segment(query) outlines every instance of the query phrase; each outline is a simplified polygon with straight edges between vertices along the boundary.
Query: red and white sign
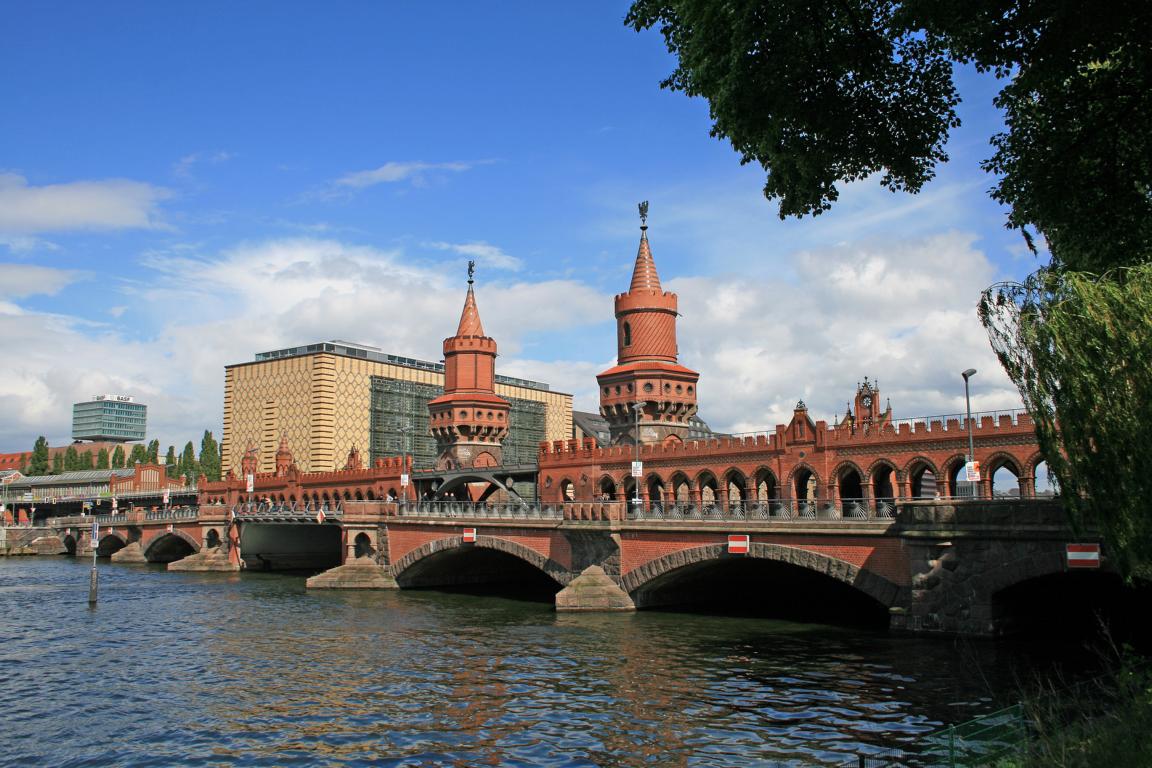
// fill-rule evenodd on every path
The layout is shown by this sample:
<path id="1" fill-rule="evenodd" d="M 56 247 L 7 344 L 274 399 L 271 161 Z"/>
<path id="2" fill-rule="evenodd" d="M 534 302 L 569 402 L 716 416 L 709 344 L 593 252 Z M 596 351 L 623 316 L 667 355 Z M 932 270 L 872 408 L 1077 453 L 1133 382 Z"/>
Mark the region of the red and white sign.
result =
<path id="1" fill-rule="evenodd" d="M 246 475 L 246 493 L 254 493 L 254 474 L 250 473 Z"/>
<path id="2" fill-rule="evenodd" d="M 475 543 L 477 539 L 477 530 L 474 528 L 464 528 L 463 531 L 462 539 L 464 543 Z"/>
<path id="3" fill-rule="evenodd" d="M 174 531 L 174 525 L 172 524 L 168 524 L 167 527 L 167 532 L 171 533 L 172 532 Z"/>
<path id="4" fill-rule="evenodd" d="M 981 470 L 979 461 L 969 461 L 964 465 L 965 480 L 969 482 L 981 482 Z"/>
<path id="5" fill-rule="evenodd" d="M 749 553 L 750 545 L 750 536 L 746 534 L 730 534 L 728 537 L 727 552 L 730 554 L 739 554 L 743 555 Z"/>
<path id="6" fill-rule="evenodd" d="M 1075 544 L 1066 544 L 1067 567 L 1072 568 L 1100 568 L 1100 547 L 1099 543 Z"/>
<path id="7" fill-rule="evenodd" d="M 321 508 L 317 513 L 316 518 L 316 522 L 319 524 L 323 524 L 326 518 L 324 511 Z"/>
<path id="8" fill-rule="evenodd" d="M 643 478 L 643 461 L 632 461 L 631 464 L 631 476 L 634 478 Z"/>
<path id="9" fill-rule="evenodd" d="M 163 494 L 163 504 L 167 506 L 170 502 L 170 489 L 164 489 Z"/>

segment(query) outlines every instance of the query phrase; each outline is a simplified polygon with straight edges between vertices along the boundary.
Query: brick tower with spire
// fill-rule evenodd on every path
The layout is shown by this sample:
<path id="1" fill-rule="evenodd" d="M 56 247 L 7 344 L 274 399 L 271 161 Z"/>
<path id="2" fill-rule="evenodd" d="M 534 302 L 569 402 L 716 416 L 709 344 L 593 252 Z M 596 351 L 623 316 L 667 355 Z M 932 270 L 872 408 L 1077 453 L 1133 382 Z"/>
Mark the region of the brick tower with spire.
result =
<path id="1" fill-rule="evenodd" d="M 496 466 L 502 463 L 502 441 L 507 436 L 510 404 L 495 394 L 495 361 L 497 354 L 496 341 L 484 333 L 473 290 L 474 262 L 469 262 L 467 295 L 456 335 L 443 340 L 444 367 L 444 394 L 429 402 L 430 430 L 436 441 L 438 450 L 437 469 Z"/>
<path id="2" fill-rule="evenodd" d="M 612 444 L 641 444 L 683 442 L 689 431 L 689 418 L 696 413 L 698 373 L 678 364 L 676 329 L 678 300 L 676 294 L 662 290 L 647 238 L 647 202 L 640 203 L 641 237 L 629 291 L 615 296 L 615 315 L 617 323 L 618 357 L 616 366 L 598 375 L 601 415 L 609 422 Z"/>

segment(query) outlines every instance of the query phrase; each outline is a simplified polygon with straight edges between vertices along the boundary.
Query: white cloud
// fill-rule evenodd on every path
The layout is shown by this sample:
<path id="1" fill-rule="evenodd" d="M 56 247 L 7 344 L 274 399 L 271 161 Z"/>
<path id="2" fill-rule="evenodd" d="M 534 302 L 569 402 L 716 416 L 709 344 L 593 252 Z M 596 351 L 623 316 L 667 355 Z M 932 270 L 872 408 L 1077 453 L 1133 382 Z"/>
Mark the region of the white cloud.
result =
<path id="1" fill-rule="evenodd" d="M 377 168 L 349 173 L 335 180 L 334 184 L 339 187 L 358 189 L 385 183 L 393 183 L 408 181 L 418 185 L 424 183 L 427 174 L 434 171 L 449 172 L 461 172 L 469 170 L 479 163 L 472 162 L 445 162 L 441 163 L 415 162 L 397 162 L 391 161 Z"/>
<path id="2" fill-rule="evenodd" d="M 15 298 L 23 298 L 34 295 L 54 295 L 66 286 L 82 278 L 84 273 L 71 270 L 65 270 L 28 264 L 0 263 L 0 296 Z"/>
<path id="3" fill-rule="evenodd" d="M 189 246 L 147 256 L 139 282 L 118 285 L 124 297 L 105 285 L 109 307 L 132 306 L 133 328 L 158 327 L 156 335 L 141 341 L 104 325 L 30 311 L 15 301 L 0 301 L 0 354 L 11 363 L 0 383 L 0 441 L 6 450 L 23 450 L 42 432 L 55 442 L 67 440 L 71 403 L 105 390 L 135 395 L 150 406 L 149 429 L 165 446 L 197 439 L 205 427 L 220 433 L 224 365 L 251 360 L 256 352 L 336 338 L 367 343 L 396 354 L 439 361 L 442 340 L 454 332 L 465 293 L 464 275 L 418 265 L 401 251 L 370 248 L 329 239 L 289 238 L 247 243 L 204 255 Z M 736 431 L 765 429 L 786 421 L 797 398 L 806 399 L 816 419 L 840 414 L 863 376 L 877 377 L 898 418 L 963 410 L 962 369 L 975 366 L 974 409 L 1015 408 L 1019 397 L 996 363 L 974 311 L 978 294 L 995 276 L 993 267 L 968 234 L 953 232 L 929 237 L 802 251 L 781 259 L 780 277 L 767 269 L 723 276 L 665 278 L 665 287 L 680 294 L 680 362 L 700 371 L 701 415 L 719 430 Z M 485 329 L 500 345 L 499 372 L 547 382 L 556 390 L 572 392 L 579 410 L 597 410 L 595 374 L 611 366 L 615 351 L 611 295 L 574 280 L 500 282 L 480 277 L 475 290 Z M 56 290 L 78 276 L 43 268 L 23 281 L 42 292 Z"/>
<path id="4" fill-rule="evenodd" d="M 252 360 L 256 352 L 336 338 L 366 343 L 396 354 L 439 361 L 442 341 L 455 331 L 466 290 L 464 274 L 445 276 L 441 269 L 417 266 L 400 251 L 370 248 L 327 239 L 291 238 L 240 244 L 217 253 L 202 254 L 189 245 L 144 257 L 138 281 L 94 286 L 105 293 L 112 319 L 102 324 L 23 308 L 17 303 L 0 301 L 0 354 L 10 362 L 0 386 L 0 407 L 7 416 L 0 424 L 0 450 L 22 450 L 43 433 L 56 445 L 68 440 L 72 404 L 103 390 L 133 395 L 149 405 L 149 434 L 179 447 L 208 428 L 220 433 L 224 365 Z M 511 370 L 516 353 L 534 341 L 533 335 L 598 323 L 611 314 L 611 298 L 573 280 L 506 284 L 480 280 L 475 288 L 485 329 L 500 342 L 501 370 Z M 43 267 L 44 272 L 33 275 L 42 292 L 64 282 L 64 276 Z M 132 307 L 132 323 L 121 333 L 114 321 L 126 306 Z M 541 378 L 530 360 L 521 366 L 529 378 Z M 160 329 L 147 339 L 138 339 L 138 328 Z"/>
<path id="5" fill-rule="evenodd" d="M 479 261 L 479 267 L 513 271 L 520 270 L 523 266 L 522 260 L 505 252 L 499 247 L 484 242 L 460 243 L 451 243 L 438 241 L 425 243 L 426 247 L 453 252 Z"/>
<path id="6" fill-rule="evenodd" d="M 981 372 L 973 381 L 974 409 L 1019 408 L 1019 397 L 996 360 L 974 310 L 980 291 L 993 280 L 995 272 L 985 255 L 971 246 L 974 236 L 956 232 L 911 240 L 848 246 L 794 254 L 789 261 L 797 281 L 772 278 L 750 281 L 743 277 L 677 278 L 665 283 L 680 296 L 681 363 L 700 371 L 701 414 L 713 427 L 729 431 L 761 430 L 787 421 L 797 399 L 805 399 L 815 419 L 841 415 L 865 375 L 879 379 L 883 396 L 890 397 L 897 418 L 959 412 L 964 406 L 960 371 L 973 366 Z"/>
<path id="7" fill-rule="evenodd" d="M 29 186 L 25 177 L 12 173 L 0 173 L 0 232 L 11 234 L 27 234 L 54 231 L 95 229 L 152 228 L 162 227 L 158 203 L 171 195 L 167 190 L 146 183 L 122 179 L 82 181 L 40 186 Z"/>
<path id="8" fill-rule="evenodd" d="M 25 254 L 37 251 L 54 251 L 59 250 L 59 247 L 53 243 L 42 239 L 25 235 L 8 235 L 0 234 L 0 245 L 7 247 L 13 254 Z"/>
<path id="9" fill-rule="evenodd" d="M 184 180 L 192 179 L 194 165 L 217 165 L 233 158 L 234 154 L 221 150 L 203 151 L 192 153 L 181 158 L 172 166 L 173 175 Z"/>

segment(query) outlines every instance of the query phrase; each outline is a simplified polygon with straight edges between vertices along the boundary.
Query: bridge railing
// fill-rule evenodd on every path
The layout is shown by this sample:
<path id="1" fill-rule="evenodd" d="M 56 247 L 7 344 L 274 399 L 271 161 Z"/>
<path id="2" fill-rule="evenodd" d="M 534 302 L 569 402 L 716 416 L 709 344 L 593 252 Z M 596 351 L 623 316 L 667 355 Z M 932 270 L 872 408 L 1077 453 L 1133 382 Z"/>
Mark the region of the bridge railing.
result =
<path id="1" fill-rule="evenodd" d="M 269 521 L 297 521 L 301 522 L 320 521 L 331 518 L 336 519 L 342 518 L 344 513 L 342 501 L 332 502 L 296 502 L 288 503 L 266 502 L 251 502 L 234 505 L 230 510 L 233 517 L 242 520 L 247 519 Z"/>
<path id="2" fill-rule="evenodd" d="M 638 521 L 694 521 L 810 521 L 825 520 L 890 521 L 895 519 L 899 499 L 856 499 L 804 500 L 784 499 L 719 502 L 646 502 L 639 505 L 628 503 L 627 519 Z"/>
<path id="3" fill-rule="evenodd" d="M 198 517 L 199 509 L 197 506 L 184 505 L 186 506 L 170 507 L 163 509 L 147 510 L 144 515 L 145 521 L 160 521 L 186 519 L 194 519 Z"/>
<path id="4" fill-rule="evenodd" d="M 455 501 L 416 501 L 399 504 L 397 508 L 397 514 L 402 517 L 423 517 L 461 519 L 532 520 L 550 520 L 563 518 L 563 504 L 545 504 L 526 502 L 478 503 Z"/>

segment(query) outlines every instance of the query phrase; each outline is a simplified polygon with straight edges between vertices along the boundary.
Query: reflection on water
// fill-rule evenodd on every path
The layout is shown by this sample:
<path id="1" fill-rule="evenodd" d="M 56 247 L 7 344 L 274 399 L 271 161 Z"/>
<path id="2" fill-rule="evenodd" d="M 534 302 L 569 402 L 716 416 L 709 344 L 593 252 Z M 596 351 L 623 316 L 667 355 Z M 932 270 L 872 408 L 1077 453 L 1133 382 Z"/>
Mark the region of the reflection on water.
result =
<path id="1" fill-rule="evenodd" d="M 765 620 L 664 613 L 557 615 L 548 604 L 435 592 L 306 592 L 303 578 L 278 574 L 182 574 L 151 567 L 101 565 L 101 602 L 92 610 L 86 605 L 88 564 L 66 559 L 0 558 L 0 664 L 7 678 L 0 692 L 4 739 L 0 765 L 478 765 L 660 765 L 839 764 L 860 753 L 896 745 L 914 749 L 921 734 L 991 709 L 1016 690 L 1015 667 L 1025 657 L 1005 644 L 917 639 Z"/>

